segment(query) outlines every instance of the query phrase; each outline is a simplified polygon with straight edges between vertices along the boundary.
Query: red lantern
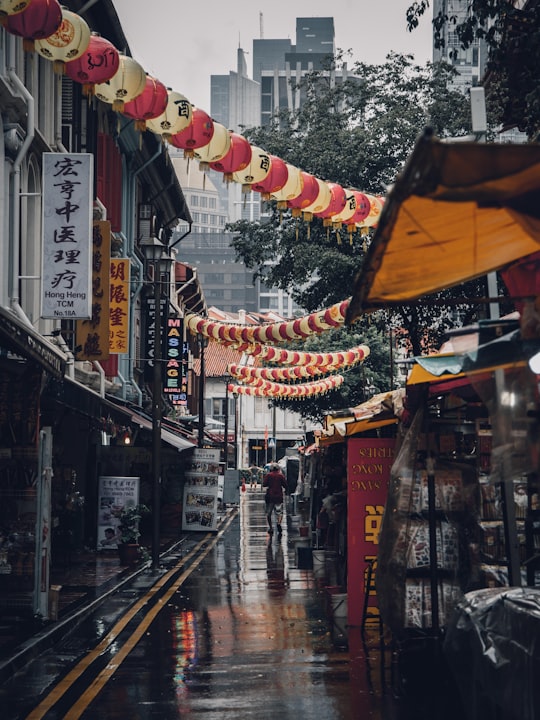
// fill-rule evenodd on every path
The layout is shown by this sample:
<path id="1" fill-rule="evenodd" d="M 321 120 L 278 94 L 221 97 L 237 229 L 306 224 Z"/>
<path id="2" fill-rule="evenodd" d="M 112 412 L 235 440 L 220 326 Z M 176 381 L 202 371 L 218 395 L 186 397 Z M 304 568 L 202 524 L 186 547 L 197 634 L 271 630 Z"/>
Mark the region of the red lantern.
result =
<path id="1" fill-rule="evenodd" d="M 156 78 L 147 75 L 144 89 L 141 94 L 134 99 L 124 104 L 122 112 L 125 115 L 135 120 L 136 128 L 142 131 L 146 130 L 146 120 L 158 117 L 164 112 L 168 102 L 168 92 L 166 86 Z"/>
<path id="2" fill-rule="evenodd" d="M 328 183 L 331 195 L 330 203 L 327 208 L 320 212 L 313 213 L 315 216 L 323 219 L 323 223 L 326 227 L 332 224 L 332 217 L 340 213 L 344 209 L 346 202 L 346 192 L 338 183 Z"/>
<path id="3" fill-rule="evenodd" d="M 251 161 L 251 146 L 248 140 L 238 133 L 230 132 L 231 140 L 230 147 L 226 155 L 222 158 L 214 162 L 210 163 L 209 167 L 214 170 L 224 173 L 224 179 L 228 181 L 232 181 L 233 173 L 245 169 Z"/>
<path id="4" fill-rule="evenodd" d="M 356 199 L 356 209 L 355 213 L 352 217 L 347 223 L 354 223 L 354 224 L 362 222 L 369 214 L 371 209 L 371 205 L 369 200 L 367 196 L 363 193 L 356 191 L 352 191 Z"/>
<path id="5" fill-rule="evenodd" d="M 195 149 L 208 145 L 212 139 L 214 132 L 214 124 L 210 116 L 204 111 L 198 108 L 193 107 L 191 124 L 186 128 L 178 133 L 171 135 L 170 142 L 173 146 L 184 150 L 184 157 L 193 157 Z"/>
<path id="6" fill-rule="evenodd" d="M 33 50 L 35 40 L 49 37 L 57 31 L 61 24 L 62 20 L 62 9 L 58 0 L 32 0 L 31 4 L 27 6 L 25 10 L 17 14 L 8 16 L 5 21 L 5 27 L 8 32 L 12 34 L 23 38 L 23 46 L 25 50 Z"/>
<path id="7" fill-rule="evenodd" d="M 83 84 L 83 94 L 88 95 L 93 94 L 96 83 L 102 83 L 107 81 L 117 72 L 119 65 L 119 52 L 109 41 L 94 32 L 91 37 L 87 48 L 80 57 L 66 64 L 65 69 L 66 74 L 74 81 Z"/>
<path id="8" fill-rule="evenodd" d="M 313 203 L 317 197 L 319 192 L 319 185 L 316 178 L 307 172 L 301 171 L 302 185 L 302 192 L 294 199 L 287 201 L 287 206 L 291 208 L 293 217 L 300 217 L 303 209 L 307 207 Z"/>
<path id="9" fill-rule="evenodd" d="M 289 172 L 288 170 L 289 166 L 282 160 L 276 156 L 270 154 L 271 166 L 269 174 L 263 180 L 252 185 L 252 190 L 258 192 L 262 193 L 264 200 L 269 200 L 271 194 L 281 190 L 287 183 Z"/>

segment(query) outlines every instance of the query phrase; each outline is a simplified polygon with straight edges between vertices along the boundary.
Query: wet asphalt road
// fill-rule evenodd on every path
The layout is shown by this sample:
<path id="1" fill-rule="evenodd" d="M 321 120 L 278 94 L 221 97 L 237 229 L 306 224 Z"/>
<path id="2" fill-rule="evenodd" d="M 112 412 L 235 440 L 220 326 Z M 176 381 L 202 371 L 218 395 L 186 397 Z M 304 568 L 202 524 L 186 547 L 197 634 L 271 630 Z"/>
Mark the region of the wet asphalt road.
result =
<path id="1" fill-rule="evenodd" d="M 171 557 L 159 581 L 142 574 L 134 584 L 120 591 L 51 651 L 46 652 L 0 688 L 1 720 L 69 718 L 119 720 L 188 718 L 210 720 L 244 719 L 391 720 L 406 717 L 389 705 L 391 694 L 381 692 L 388 677 L 388 667 L 382 665 L 376 637 L 366 658 L 360 639 L 345 628 L 344 620 L 333 621 L 327 607 L 326 578 L 316 577 L 312 570 L 297 568 L 297 531 L 285 529 L 282 539 L 266 533 L 262 492 L 242 493 L 239 513 L 231 513 L 223 530 L 185 548 L 182 556 Z"/>

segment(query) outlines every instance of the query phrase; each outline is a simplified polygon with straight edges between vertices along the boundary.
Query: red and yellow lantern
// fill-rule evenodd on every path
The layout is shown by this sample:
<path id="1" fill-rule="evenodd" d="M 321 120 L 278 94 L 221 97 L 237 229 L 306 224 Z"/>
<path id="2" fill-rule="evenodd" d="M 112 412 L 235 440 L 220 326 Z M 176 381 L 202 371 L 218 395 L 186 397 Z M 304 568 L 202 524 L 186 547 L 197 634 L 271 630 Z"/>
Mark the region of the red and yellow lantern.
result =
<path id="1" fill-rule="evenodd" d="M 104 83 L 95 84 L 95 95 L 99 100 L 112 105 L 113 111 L 120 112 L 124 112 L 125 104 L 132 101 L 140 95 L 145 90 L 146 82 L 146 74 L 142 66 L 134 59 L 126 55 L 120 54 L 119 59 L 119 66 L 117 71 L 109 80 Z"/>
<path id="2" fill-rule="evenodd" d="M 210 163 L 209 167 L 214 170 L 224 174 L 224 180 L 228 181 L 232 181 L 233 177 L 233 173 L 243 170 L 248 166 L 251 160 L 252 149 L 248 140 L 243 136 L 234 132 L 230 132 L 230 146 L 226 155 L 222 158 L 214 162 Z"/>
<path id="3" fill-rule="evenodd" d="M 175 91 L 168 90 L 168 101 L 164 112 L 156 118 L 148 119 L 146 123 L 147 129 L 156 134 L 160 135 L 164 140 L 168 141 L 175 134 L 189 127 L 191 123 L 192 113 L 192 106 L 188 99 L 183 95 Z"/>
<path id="4" fill-rule="evenodd" d="M 74 81 L 83 85 L 83 94 L 92 96 L 96 84 L 106 82 L 117 72 L 119 65 L 119 53 L 112 43 L 96 33 L 92 33 L 87 47 L 80 57 L 67 63 L 65 67 L 66 75 Z"/>
<path id="5" fill-rule="evenodd" d="M 331 197 L 329 205 L 321 211 L 312 213 L 317 217 L 323 219 L 323 224 L 326 228 L 332 224 L 332 217 L 342 212 L 346 204 L 346 193 L 342 186 L 336 183 L 328 183 Z"/>
<path id="6" fill-rule="evenodd" d="M 269 200 L 273 194 L 283 189 L 288 181 L 289 167 L 283 160 L 274 155 L 270 155 L 271 165 L 270 171 L 266 177 L 262 181 L 252 184 L 252 190 L 261 193 L 263 200 Z"/>
<path id="7" fill-rule="evenodd" d="M 62 7 L 62 20 L 57 30 L 48 37 L 41 39 L 36 39 L 34 45 L 36 52 L 46 59 L 53 62 L 54 71 L 60 74 L 64 72 L 65 64 L 76 59 L 82 55 L 89 45 L 91 34 L 89 26 L 81 16 Z"/>
<path id="8" fill-rule="evenodd" d="M 251 157 L 247 166 L 238 172 L 233 173 L 233 180 L 242 185 L 242 192 L 249 193 L 253 184 L 259 183 L 265 179 L 269 173 L 271 168 L 271 160 L 269 154 L 257 146 L 251 146 Z"/>
<path id="9" fill-rule="evenodd" d="M 220 123 L 214 121 L 213 125 L 214 131 L 211 140 L 205 145 L 195 149 L 192 156 L 199 161 L 201 170 L 207 168 L 211 162 L 216 162 L 226 155 L 230 147 L 230 134 L 226 127 Z"/>
<path id="10" fill-rule="evenodd" d="M 211 141 L 214 133 L 214 124 L 210 116 L 204 111 L 193 106 L 191 124 L 186 128 L 178 133 L 172 135 L 169 142 L 175 147 L 184 150 L 184 157 L 193 157 L 195 149 L 208 145 Z"/>
<path id="11" fill-rule="evenodd" d="M 138 129 L 142 131 L 146 130 L 146 121 L 158 117 L 164 112 L 168 102 L 168 93 L 167 89 L 163 83 L 154 77 L 147 75 L 143 91 L 131 101 L 124 103 L 122 113 L 127 116 L 135 120 L 135 124 Z"/>
<path id="12" fill-rule="evenodd" d="M 291 209 L 292 217 L 300 217 L 303 210 L 315 201 L 319 193 L 319 184 L 316 177 L 302 170 L 300 173 L 302 181 L 302 191 L 298 196 L 286 202 L 289 209 Z"/>
<path id="13" fill-rule="evenodd" d="M 278 209 L 283 210 L 287 208 L 287 202 L 298 196 L 302 191 L 302 179 L 300 169 L 287 163 L 287 181 L 280 189 L 271 193 L 271 199 L 276 200 Z"/>
<path id="14" fill-rule="evenodd" d="M 62 23 L 62 9 L 58 0 L 32 0 L 22 12 L 6 16 L 3 23 L 7 31 L 12 34 L 23 38 L 23 46 L 25 50 L 30 51 L 34 49 L 34 40 L 47 38 L 55 33 Z"/>

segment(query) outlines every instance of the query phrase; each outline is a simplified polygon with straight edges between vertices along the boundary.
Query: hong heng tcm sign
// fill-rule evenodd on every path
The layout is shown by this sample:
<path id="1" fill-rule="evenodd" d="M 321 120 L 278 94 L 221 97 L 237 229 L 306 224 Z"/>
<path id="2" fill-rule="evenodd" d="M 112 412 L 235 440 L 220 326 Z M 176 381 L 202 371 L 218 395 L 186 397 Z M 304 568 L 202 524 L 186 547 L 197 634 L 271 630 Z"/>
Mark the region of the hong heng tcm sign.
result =
<path id="1" fill-rule="evenodd" d="M 46 318 L 71 319 L 85 319 L 91 317 L 91 284 L 93 163 L 93 155 L 86 153 L 43 153 L 42 281 L 41 304 L 41 317 Z"/>
<path id="2" fill-rule="evenodd" d="M 354 626 L 361 626 L 366 590 L 369 594 L 368 601 L 371 611 L 377 606 L 374 590 L 367 587 L 368 568 L 371 562 L 376 573 L 378 538 L 387 497 L 390 470 L 394 460 L 395 438 L 350 438 L 347 445 L 348 467 L 347 477 L 348 483 L 347 501 L 348 507 L 348 624 Z"/>

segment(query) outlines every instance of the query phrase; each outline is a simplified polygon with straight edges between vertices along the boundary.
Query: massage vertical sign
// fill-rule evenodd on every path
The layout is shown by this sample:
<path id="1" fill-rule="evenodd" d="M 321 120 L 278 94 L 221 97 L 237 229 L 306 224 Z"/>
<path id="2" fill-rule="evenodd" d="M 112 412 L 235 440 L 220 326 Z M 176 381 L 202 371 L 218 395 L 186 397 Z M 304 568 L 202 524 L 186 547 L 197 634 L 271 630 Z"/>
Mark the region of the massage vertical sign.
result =
<path id="1" fill-rule="evenodd" d="M 188 345 L 184 340 L 184 327 L 182 318 L 170 317 L 167 320 L 167 329 L 165 345 L 165 366 L 164 391 L 172 405 L 180 407 L 187 407 L 187 393 Z"/>
<path id="2" fill-rule="evenodd" d="M 41 316 L 45 318 L 66 319 L 85 319 L 91 317 L 91 283 L 93 167 L 93 155 L 86 153 L 43 153 L 42 252 L 42 271 Z"/>
<path id="3" fill-rule="evenodd" d="M 109 321 L 109 350 L 111 354 L 120 354 L 127 353 L 129 349 L 129 311 L 130 289 L 130 263 L 128 258 L 111 258 L 110 265 Z"/>
<path id="4" fill-rule="evenodd" d="M 348 510 L 348 623 L 352 626 L 361 626 L 365 596 L 368 591 L 368 604 L 372 613 L 376 611 L 377 606 L 375 590 L 367 587 L 368 568 L 371 561 L 375 572 L 380 529 L 387 496 L 391 467 L 394 460 L 395 438 L 350 438 L 348 442 L 347 452 L 348 460 L 348 492 L 347 496 Z"/>

